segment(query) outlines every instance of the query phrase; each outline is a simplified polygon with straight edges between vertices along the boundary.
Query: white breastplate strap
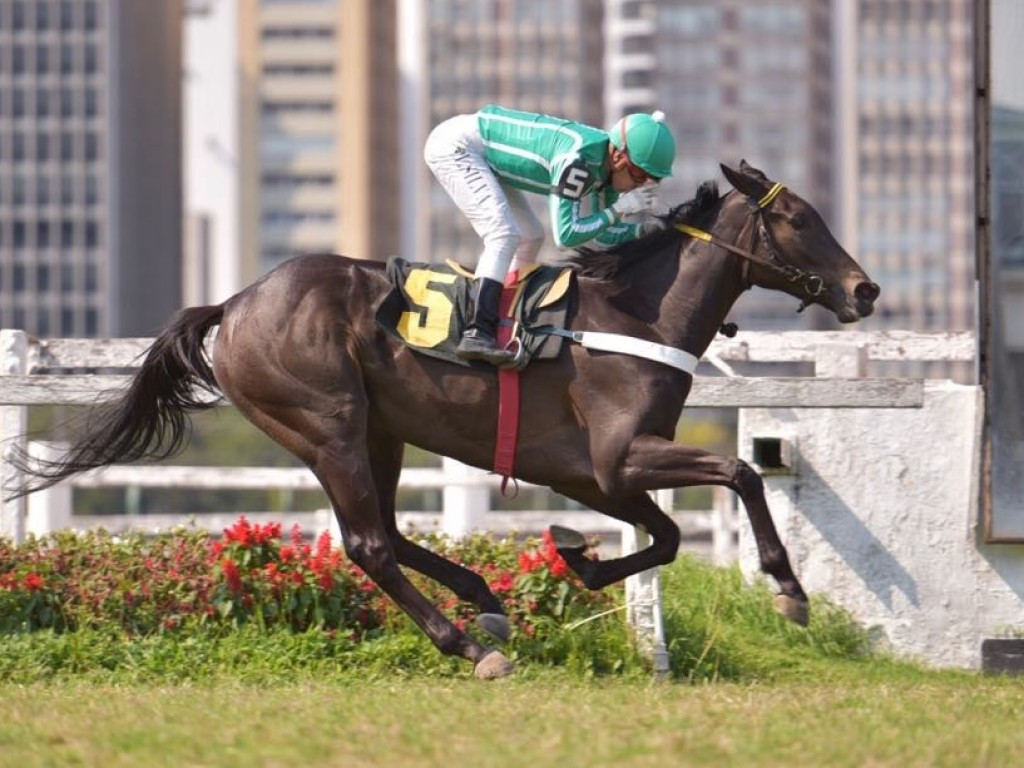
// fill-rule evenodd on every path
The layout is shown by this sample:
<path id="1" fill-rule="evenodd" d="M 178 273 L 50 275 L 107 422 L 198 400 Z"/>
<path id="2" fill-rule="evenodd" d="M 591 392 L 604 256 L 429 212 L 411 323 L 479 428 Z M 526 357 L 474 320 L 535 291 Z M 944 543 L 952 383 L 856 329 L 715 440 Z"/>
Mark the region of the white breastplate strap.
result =
<path id="1" fill-rule="evenodd" d="M 570 337 L 585 348 L 603 351 L 620 353 L 647 359 L 668 365 L 692 375 L 696 370 L 699 359 L 686 351 L 649 341 L 619 334 L 586 331 L 582 332 L 573 331 Z"/>

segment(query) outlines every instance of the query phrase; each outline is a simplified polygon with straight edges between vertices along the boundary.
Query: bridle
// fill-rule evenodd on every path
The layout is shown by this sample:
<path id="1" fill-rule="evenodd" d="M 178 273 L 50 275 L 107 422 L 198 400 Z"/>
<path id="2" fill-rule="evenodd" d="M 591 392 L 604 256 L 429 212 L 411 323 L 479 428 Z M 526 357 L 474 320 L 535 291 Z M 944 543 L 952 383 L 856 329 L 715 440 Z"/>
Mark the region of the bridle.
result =
<path id="1" fill-rule="evenodd" d="M 824 278 L 817 274 L 803 270 L 787 262 L 781 257 L 765 220 L 765 211 L 785 187 L 782 183 L 776 182 L 763 197 L 758 200 L 749 196 L 747 200 L 751 212 L 756 218 L 757 229 L 749 251 L 727 242 L 710 233 L 683 223 L 678 223 L 674 225 L 677 230 L 687 235 L 722 248 L 743 258 L 749 263 L 754 263 L 779 276 L 790 283 L 798 284 L 804 294 L 798 312 L 804 309 L 824 291 L 825 283 Z M 768 253 L 768 259 L 754 252 L 758 237 L 764 242 Z M 749 280 L 745 276 L 744 281 L 749 285 Z"/>

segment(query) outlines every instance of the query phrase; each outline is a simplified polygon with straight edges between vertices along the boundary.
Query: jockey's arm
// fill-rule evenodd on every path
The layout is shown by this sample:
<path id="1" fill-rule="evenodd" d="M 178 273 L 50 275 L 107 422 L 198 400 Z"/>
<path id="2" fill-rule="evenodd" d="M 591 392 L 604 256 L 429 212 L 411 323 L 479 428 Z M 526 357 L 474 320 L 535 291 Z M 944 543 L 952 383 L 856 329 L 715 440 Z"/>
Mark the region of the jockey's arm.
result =
<path id="1" fill-rule="evenodd" d="M 617 196 L 612 190 L 588 194 L 582 199 L 572 199 L 553 193 L 549 198 L 549 207 L 554 240 L 557 247 L 563 249 L 572 249 L 586 244 L 603 249 L 640 236 L 640 225 L 621 220 L 610 207 Z"/>

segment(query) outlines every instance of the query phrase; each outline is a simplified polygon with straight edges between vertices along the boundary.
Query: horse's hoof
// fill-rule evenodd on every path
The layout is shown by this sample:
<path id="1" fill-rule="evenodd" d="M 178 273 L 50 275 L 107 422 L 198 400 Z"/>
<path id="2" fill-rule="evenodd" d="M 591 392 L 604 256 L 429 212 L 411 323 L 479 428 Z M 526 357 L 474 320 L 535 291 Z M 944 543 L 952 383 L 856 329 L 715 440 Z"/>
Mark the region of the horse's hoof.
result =
<path id="1" fill-rule="evenodd" d="M 498 651 L 492 651 L 487 654 L 476 664 L 475 671 L 475 675 L 478 679 L 485 680 L 501 678 L 510 675 L 514 670 L 514 666 L 510 660 Z"/>
<path id="2" fill-rule="evenodd" d="M 776 612 L 791 621 L 801 626 L 807 626 L 809 621 L 809 606 L 808 601 L 795 598 L 782 594 L 776 594 L 773 601 Z"/>
<path id="3" fill-rule="evenodd" d="M 585 537 L 577 531 L 557 525 L 552 525 L 548 528 L 557 549 L 574 550 L 584 550 L 587 545 Z"/>
<path id="4" fill-rule="evenodd" d="M 510 636 L 510 624 L 506 615 L 494 613 L 485 613 L 477 615 L 475 622 L 478 626 L 490 635 L 501 642 L 507 642 Z"/>

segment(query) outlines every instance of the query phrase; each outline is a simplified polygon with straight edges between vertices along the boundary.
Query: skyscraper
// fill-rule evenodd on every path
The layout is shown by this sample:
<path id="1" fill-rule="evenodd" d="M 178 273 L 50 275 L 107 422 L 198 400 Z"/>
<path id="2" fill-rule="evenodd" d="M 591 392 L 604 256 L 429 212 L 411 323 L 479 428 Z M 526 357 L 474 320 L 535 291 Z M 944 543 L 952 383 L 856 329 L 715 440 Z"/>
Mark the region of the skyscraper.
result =
<path id="1" fill-rule="evenodd" d="M 151 4 L 124 0 L 7 0 L 0 4 L 0 326 L 24 329 L 39 336 L 128 336 L 153 334 L 179 304 L 181 236 L 181 115 L 180 100 L 182 2 L 174 0 Z"/>
<path id="2" fill-rule="evenodd" d="M 857 0 L 840 27 L 838 45 L 847 51 L 836 84 L 846 90 L 841 116 L 848 138 L 843 149 L 852 153 L 848 174 L 838 187 L 844 225 L 842 234 L 883 290 L 877 316 L 865 322 L 866 329 L 896 328 L 923 331 L 969 330 L 974 327 L 973 131 L 972 0 Z"/>
<path id="3" fill-rule="evenodd" d="M 238 0 L 239 113 L 238 118 L 239 246 L 244 284 L 289 257 L 308 252 L 340 252 L 359 258 L 383 259 L 397 250 L 398 131 L 395 2 L 391 0 Z"/>

